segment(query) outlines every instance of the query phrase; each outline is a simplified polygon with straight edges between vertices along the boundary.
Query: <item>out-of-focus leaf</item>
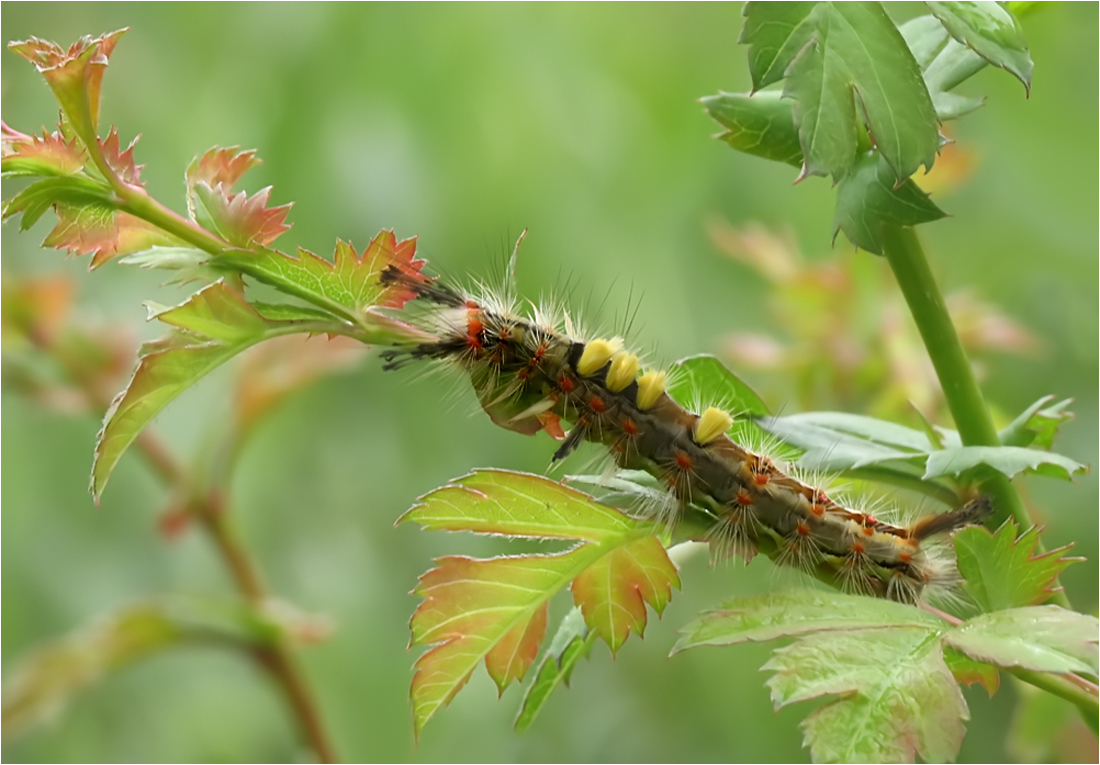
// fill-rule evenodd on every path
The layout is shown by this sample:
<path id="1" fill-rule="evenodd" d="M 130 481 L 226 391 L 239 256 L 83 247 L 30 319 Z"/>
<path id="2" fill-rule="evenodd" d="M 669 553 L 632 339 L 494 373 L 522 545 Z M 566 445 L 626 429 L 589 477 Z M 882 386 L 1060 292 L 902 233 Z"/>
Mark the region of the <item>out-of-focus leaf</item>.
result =
<path id="1" fill-rule="evenodd" d="M 652 535 L 655 526 L 596 503 L 591 498 L 538 476 L 502 471 L 479 471 L 430 494 L 402 518 L 434 528 L 550 538 L 574 538 L 583 543 L 564 553 L 478 560 L 462 557 L 440 558 L 438 567 L 424 575 L 416 592 L 425 598 L 412 619 L 412 644 L 433 645 L 417 662 L 411 691 L 416 732 L 463 687 L 478 663 L 483 660 L 501 691 L 512 680 L 521 678 L 535 657 L 545 626 L 545 603 L 556 593 L 573 581 L 573 595 L 590 629 L 604 637 L 615 651 L 630 631 L 644 631 L 647 604 L 660 612 L 669 599 L 671 586 L 679 586 L 678 576 L 661 543 Z"/>
<path id="2" fill-rule="evenodd" d="M 978 661 L 961 652 L 949 646 L 944 646 L 944 660 L 958 683 L 970 686 L 977 682 L 984 687 L 991 698 L 999 688 L 1000 682 L 1000 677 L 997 667 L 987 663 Z"/>
<path id="3" fill-rule="evenodd" d="M 138 251 L 121 258 L 118 262 L 123 265 L 132 265 L 146 269 L 185 270 L 198 268 L 211 258 L 210 254 L 191 247 L 175 247 L 155 246 L 148 249 Z"/>
<path id="4" fill-rule="evenodd" d="M 727 129 L 716 137 L 738 150 L 749 154 L 799 167 L 803 164 L 802 150 L 793 118 L 792 101 L 781 98 L 781 93 L 774 91 L 763 91 L 751 95 L 724 93 L 700 99 L 709 115 Z"/>
<path id="5" fill-rule="evenodd" d="M 90 146 L 95 142 L 99 119 L 101 84 L 110 56 L 119 39 L 129 28 L 125 28 L 96 38 L 84 36 L 66 50 L 55 43 L 33 37 L 23 41 L 8 43 L 10 49 L 35 65 L 37 70 L 43 75 L 61 106 L 65 116 L 85 144 Z"/>
<path id="6" fill-rule="evenodd" d="M 121 455 L 150 421 L 170 402 L 205 375 L 245 349 L 265 339 L 298 332 L 326 332 L 326 325 L 316 322 L 279 322 L 265 319 L 236 292 L 218 282 L 201 290 L 179 306 L 154 313 L 152 317 L 183 330 L 164 339 L 146 344 L 142 350 L 138 366 L 126 388 L 111 404 L 97 439 L 91 486 L 97 501 Z"/>
<path id="7" fill-rule="evenodd" d="M 1029 92 L 1034 66 L 1020 24 L 1009 10 L 997 2 L 941 2 L 929 1 L 927 5 L 949 33 L 958 41 L 974 51 L 991 64 L 1008 71 L 1018 78 Z"/>
<path id="8" fill-rule="evenodd" d="M 1068 406 L 1072 403 L 1073 399 L 1067 399 L 1048 406 L 1056 397 L 1049 395 L 1043 397 L 1030 406 L 1011 423 L 999 432 L 999 439 L 1003 445 L 1023 447 L 1034 446 L 1044 449 L 1052 448 L 1054 439 L 1061 424 L 1074 418 L 1074 413 L 1068 410 Z"/>
<path id="9" fill-rule="evenodd" d="M 589 630 L 580 609 L 575 607 L 564 618 L 539 663 L 535 678 L 526 691 L 514 725 L 516 731 L 522 733 L 532 724 L 553 691 L 561 685 L 568 685 L 573 670 L 579 660 L 587 656 L 597 636 L 595 632 Z"/>
<path id="10" fill-rule="evenodd" d="M 407 280 L 428 280 L 420 272 L 425 262 L 415 258 L 416 237 L 397 242 L 392 230 L 382 230 L 359 256 L 352 245 L 338 240 L 333 263 L 301 248 L 297 258 L 269 250 L 254 252 L 231 252 L 220 256 L 213 262 L 235 269 L 356 323 L 361 323 L 367 310 L 372 307 L 401 308 L 413 295 L 406 284 L 398 283 L 382 284 L 382 274 L 391 268 Z"/>
<path id="11" fill-rule="evenodd" d="M 197 600 L 176 598 L 169 600 L 139 603 L 103 618 L 71 636 L 42 646 L 29 655 L 13 670 L 3 696 L 3 728 L 5 737 L 15 735 L 30 725 L 52 717 L 80 690 L 98 681 L 105 675 L 155 652 L 186 644 L 222 645 L 247 649 L 269 645 L 277 635 L 278 629 L 240 605 Z"/>
<path id="12" fill-rule="evenodd" d="M 1095 759 L 1096 737 L 1083 722 L 1078 708 L 1064 699 L 1019 681 L 1013 685 L 1018 698 L 1016 708 L 1009 723 L 1005 744 L 1007 752 L 1012 760 L 1019 763 L 1055 763 L 1081 762 Z"/>
<path id="13" fill-rule="evenodd" d="M 742 10 L 745 20 L 739 43 L 748 45 L 748 61 L 754 92 L 786 77 L 786 70 L 795 56 L 809 41 L 814 31 L 813 25 L 806 22 L 816 3 L 805 2 L 747 2 Z"/>
<path id="14" fill-rule="evenodd" d="M 1039 541 L 1040 528 L 1034 527 L 1027 530 L 1017 538 L 1017 525 L 1010 519 L 994 533 L 980 526 L 972 526 L 956 532 L 952 537 L 958 568 L 964 579 L 964 589 L 983 611 L 987 612 L 1041 604 L 1061 588 L 1051 588 L 1054 582 L 1068 566 L 1084 559 L 1064 557 L 1069 545 L 1037 556 L 1035 550 Z"/>
<path id="15" fill-rule="evenodd" d="M 856 246 L 873 254 L 881 255 L 883 251 L 883 229 L 887 226 L 913 226 L 943 218 L 944 214 L 912 180 L 907 178 L 900 185 L 896 184 L 894 172 L 877 152 L 869 152 L 858 159 L 851 172 L 839 181 L 834 226 L 834 236 L 840 230 Z"/>
<path id="16" fill-rule="evenodd" d="M 638 526 L 637 522 L 615 509 L 596 503 L 590 496 L 540 476 L 501 470 L 486 469 L 458 478 L 420 498 L 397 522 L 412 521 L 425 528 L 513 536 L 572 539 L 598 543 L 619 539 Z"/>
<path id="17" fill-rule="evenodd" d="M 928 479 L 943 476 L 955 475 L 979 465 L 988 465 L 1010 478 L 1022 472 L 1030 472 L 1071 481 L 1073 473 L 1087 472 L 1088 467 L 1060 454 L 1035 449 L 1007 446 L 962 446 L 933 452 L 929 455 L 924 477 Z"/>
<path id="18" fill-rule="evenodd" d="M 701 354 L 678 360 L 672 367 L 672 379 L 668 389 L 669 395 L 683 405 L 692 406 L 711 403 L 727 408 L 736 416 L 742 415 L 763 416 L 770 414 L 767 406 L 757 393 L 746 383 L 731 371 L 716 357 L 708 354 Z"/>
<path id="19" fill-rule="evenodd" d="M 682 635 L 673 649 L 674 653 L 690 648 L 707 645 L 729 645 L 750 641 L 756 642 L 820 632 L 906 627 L 934 630 L 946 628 L 944 622 L 932 614 L 915 607 L 890 601 L 817 590 L 789 590 L 781 592 L 732 600 L 702 616 L 682 629 Z"/>
<path id="20" fill-rule="evenodd" d="M 899 29 L 920 67 L 937 115 L 941 121 L 955 119 L 981 106 L 985 99 L 966 97 L 949 91 L 985 66 L 985 61 L 965 46 L 953 40 L 936 16 L 926 15 L 911 20 L 902 25 Z"/>
<path id="21" fill-rule="evenodd" d="M 879 3 L 817 3 L 807 22 L 815 27 L 812 38 L 787 69 L 784 94 L 796 101 L 794 112 L 805 162 L 803 174 L 831 176 L 838 181 L 849 174 L 856 162 L 863 127 L 861 115 L 877 152 L 886 163 L 890 189 L 906 181 L 921 165 L 931 169 L 941 143 L 937 116 L 917 63 L 894 25 Z"/>
<path id="22" fill-rule="evenodd" d="M 928 762 L 953 761 L 962 742 L 969 711 L 952 674 L 944 662 L 936 634 L 923 629 L 893 628 L 846 632 L 827 632 L 802 638 L 789 647 L 779 649 L 762 668 L 777 673 L 768 682 L 776 708 L 795 702 L 830 696 L 839 697 L 814 710 L 802 724 L 806 741 L 816 762 L 913 762 L 916 754 Z"/>
<path id="23" fill-rule="evenodd" d="M 676 568 L 670 560 L 664 547 L 655 536 L 649 536 L 633 540 L 615 548 L 587 568 L 573 581 L 572 588 L 575 604 L 581 609 L 590 628 L 606 641 L 614 655 L 633 631 L 642 637 L 647 623 L 647 603 L 660 615 L 671 598 L 672 587 L 679 589 L 680 582 Z"/>
<path id="24" fill-rule="evenodd" d="M 1020 667 L 1034 671 L 1056 673 L 1079 672 L 1097 674 L 1098 654 L 1097 642 L 1100 635 L 1100 621 L 1095 617 L 1050 605 L 1009 609 L 982 614 L 971 619 L 947 634 L 946 639 L 949 644 L 975 658 L 1003 667 Z"/>
<path id="25" fill-rule="evenodd" d="M 86 159 L 82 150 L 75 140 L 68 140 L 58 132 L 50 133 L 43 132 L 42 137 L 26 135 L 13 131 L 4 123 L 3 155 L 0 161 L 0 175 L 5 177 L 71 175 L 78 173 L 84 166 Z"/>

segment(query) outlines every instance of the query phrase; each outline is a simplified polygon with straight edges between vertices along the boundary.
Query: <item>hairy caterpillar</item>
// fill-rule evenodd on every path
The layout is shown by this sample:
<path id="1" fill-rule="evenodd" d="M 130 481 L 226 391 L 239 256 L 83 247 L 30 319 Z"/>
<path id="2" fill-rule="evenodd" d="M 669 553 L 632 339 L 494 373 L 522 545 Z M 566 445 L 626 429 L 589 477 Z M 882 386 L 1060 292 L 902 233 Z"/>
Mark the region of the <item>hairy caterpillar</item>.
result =
<path id="1" fill-rule="evenodd" d="M 735 419 L 731 413 L 712 405 L 697 413 L 685 409 L 666 392 L 667 373 L 642 369 L 638 356 L 625 350 L 620 338 L 579 339 L 565 311 L 535 307 L 529 316 L 518 311 L 514 297 L 489 291 L 478 297 L 430 278 L 390 268 L 381 275 L 383 283 L 402 285 L 430 306 L 416 322 L 438 339 L 382 353 L 386 369 L 395 369 L 413 361 L 427 359 L 454 362 L 470 377 L 482 407 L 498 426 L 529 435 L 545 430 L 561 442 L 552 459 L 563 460 L 585 440 L 606 445 L 619 468 L 645 471 L 667 487 L 666 499 L 644 510 L 671 524 L 688 502 L 708 513 L 711 525 L 707 538 L 719 558 L 734 553 L 748 560 L 761 551 L 779 563 L 815 571 L 847 590 L 907 602 L 917 602 L 928 588 L 956 584 L 955 565 L 927 540 L 980 520 L 992 508 L 983 497 L 954 510 L 924 518 L 901 527 L 840 503 L 823 489 L 781 470 L 774 461 L 731 440 L 727 435 Z M 562 420 L 572 424 L 567 433 L 561 427 Z"/>

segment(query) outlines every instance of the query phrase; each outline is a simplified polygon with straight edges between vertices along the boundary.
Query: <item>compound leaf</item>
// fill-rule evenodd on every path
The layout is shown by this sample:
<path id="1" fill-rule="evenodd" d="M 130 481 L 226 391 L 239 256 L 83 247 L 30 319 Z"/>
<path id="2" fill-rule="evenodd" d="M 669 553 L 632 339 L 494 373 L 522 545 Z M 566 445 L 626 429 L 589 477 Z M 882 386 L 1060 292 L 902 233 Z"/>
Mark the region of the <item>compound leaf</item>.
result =
<path id="1" fill-rule="evenodd" d="M 959 571 L 964 579 L 964 589 L 984 612 L 1041 604 L 1059 589 L 1051 587 L 1068 566 L 1083 559 L 1063 557 L 1070 547 L 1064 547 L 1036 556 L 1035 551 L 1039 541 L 1040 528 L 1033 527 L 1017 537 L 1018 527 L 1009 519 L 995 533 L 979 526 L 970 526 L 952 535 Z"/>
<path id="2" fill-rule="evenodd" d="M 806 741 L 816 762 L 913 762 L 915 754 L 929 762 L 952 761 L 959 750 L 970 714 L 952 674 L 942 658 L 938 634 L 921 628 L 889 628 L 862 631 L 826 632 L 805 637 L 788 647 L 778 649 L 763 668 L 777 673 L 768 681 L 776 707 L 824 696 L 838 697 L 815 710 L 802 724 Z"/>
<path id="3" fill-rule="evenodd" d="M 1056 673 L 1079 672 L 1096 674 L 1098 667 L 1097 643 L 1100 624 L 1097 618 L 1051 605 L 1016 608 L 981 614 L 947 633 L 946 642 L 974 658 L 1004 667 L 1020 667 L 1034 671 Z"/>

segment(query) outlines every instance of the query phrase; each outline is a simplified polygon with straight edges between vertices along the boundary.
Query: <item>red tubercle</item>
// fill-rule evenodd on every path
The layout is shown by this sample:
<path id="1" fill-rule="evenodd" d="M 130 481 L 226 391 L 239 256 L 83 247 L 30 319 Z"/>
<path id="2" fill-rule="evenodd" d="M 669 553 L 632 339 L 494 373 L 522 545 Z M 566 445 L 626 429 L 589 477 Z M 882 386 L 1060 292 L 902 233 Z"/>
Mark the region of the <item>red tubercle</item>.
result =
<path id="1" fill-rule="evenodd" d="M 824 517 L 826 512 L 826 508 L 825 504 L 816 502 L 811 504 L 810 509 L 811 514 L 816 517 L 820 518 Z"/>
<path id="2" fill-rule="evenodd" d="M 861 533 L 866 537 L 873 537 L 875 532 L 873 526 L 864 525 L 861 529 Z"/>
<path id="3" fill-rule="evenodd" d="M 588 405 L 589 409 L 596 413 L 602 413 L 606 411 L 607 407 L 606 402 L 598 396 L 592 395 L 589 400 Z"/>
<path id="4" fill-rule="evenodd" d="M 753 482 L 760 487 L 766 486 L 769 482 L 771 477 L 775 472 L 775 467 L 767 457 L 757 456 L 752 463 L 750 467 Z"/>
<path id="5" fill-rule="evenodd" d="M 765 473 L 759 473 L 753 472 L 753 482 L 758 486 L 762 487 L 768 484 L 770 480 L 770 476 Z"/>
<path id="6" fill-rule="evenodd" d="M 851 554 L 858 556 L 863 555 L 866 551 L 866 549 L 862 542 L 857 540 L 852 542 L 850 549 Z"/>
<path id="7" fill-rule="evenodd" d="M 567 394 L 572 393 L 575 389 L 576 385 L 572 378 L 563 375 L 558 381 L 558 387 L 562 392 Z"/>
<path id="8" fill-rule="evenodd" d="M 800 537 L 805 538 L 809 537 L 812 533 L 810 528 L 808 524 L 801 520 L 796 526 L 796 532 Z"/>
<path id="9" fill-rule="evenodd" d="M 624 433 L 630 436 L 636 436 L 639 431 L 636 423 L 631 418 L 624 418 L 621 422 L 621 427 Z"/>
<path id="10" fill-rule="evenodd" d="M 735 500 L 740 507 L 747 507 L 753 505 L 753 497 L 746 491 L 742 489 L 737 492 Z"/>
<path id="11" fill-rule="evenodd" d="M 906 564 L 910 564 L 912 561 L 912 555 L 910 552 L 903 550 L 898 553 L 898 559 L 901 563 Z"/>
<path id="12" fill-rule="evenodd" d="M 480 305 L 475 301 L 469 299 L 465 301 L 465 306 L 469 309 L 480 309 Z"/>
<path id="13" fill-rule="evenodd" d="M 675 455 L 675 461 L 676 465 L 680 470 L 689 471 L 693 469 L 693 463 L 690 456 L 683 452 L 677 451 Z"/>

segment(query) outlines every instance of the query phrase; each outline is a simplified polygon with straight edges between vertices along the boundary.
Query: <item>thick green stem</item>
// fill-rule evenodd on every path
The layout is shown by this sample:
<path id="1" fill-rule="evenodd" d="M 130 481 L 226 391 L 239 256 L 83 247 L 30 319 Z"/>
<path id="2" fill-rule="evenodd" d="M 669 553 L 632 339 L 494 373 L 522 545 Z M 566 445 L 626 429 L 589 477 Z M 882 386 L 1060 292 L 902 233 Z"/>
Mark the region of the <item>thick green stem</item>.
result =
<path id="1" fill-rule="evenodd" d="M 1100 717 L 1100 700 L 1086 689 L 1071 681 L 1064 676 L 1035 672 L 1019 668 L 1007 670 L 1019 679 L 1045 691 L 1060 697 L 1077 706 L 1084 720 L 1095 735 L 1098 731 L 1098 717 Z"/>
<path id="2" fill-rule="evenodd" d="M 911 228 L 888 226 L 884 232 L 884 253 L 893 271 L 919 331 L 943 389 L 945 398 L 963 443 L 968 446 L 1001 446 L 999 437 L 972 369 L 916 234 Z M 1032 522 L 1020 495 L 1005 475 L 991 468 L 983 467 L 973 471 L 981 490 L 992 499 L 994 507 L 993 523 L 999 524 L 1010 516 L 1023 528 L 1031 528 Z M 1060 591 L 1051 600 L 1068 609 L 1070 605 L 1064 593 Z"/>

